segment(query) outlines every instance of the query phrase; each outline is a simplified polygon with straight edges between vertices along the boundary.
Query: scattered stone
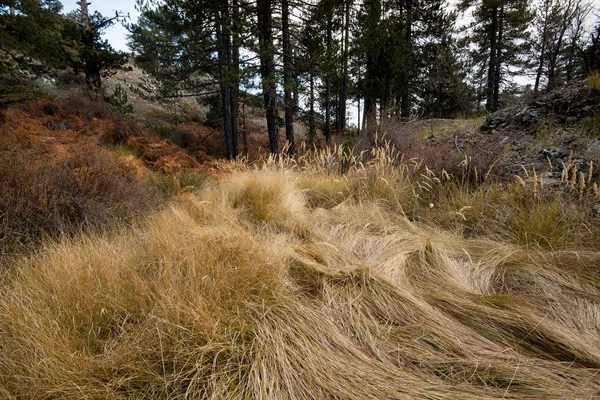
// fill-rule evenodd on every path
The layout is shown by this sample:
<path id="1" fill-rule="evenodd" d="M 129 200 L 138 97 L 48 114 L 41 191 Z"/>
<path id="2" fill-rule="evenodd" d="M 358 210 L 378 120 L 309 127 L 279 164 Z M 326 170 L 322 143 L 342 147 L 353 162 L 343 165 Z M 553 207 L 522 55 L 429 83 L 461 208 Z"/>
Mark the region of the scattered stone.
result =
<path id="1" fill-rule="evenodd" d="M 570 120 L 578 121 L 594 113 L 600 103 L 600 93 L 592 92 L 584 88 L 570 87 L 554 91 L 539 97 L 527 103 L 506 108 L 488 116 L 481 129 L 486 132 L 492 132 L 496 130 L 532 133 L 550 117 L 554 118 L 560 123 L 564 123 Z"/>
<path id="2" fill-rule="evenodd" d="M 551 159 L 549 160 L 554 163 L 555 161 L 560 160 L 566 157 L 568 157 L 569 154 L 560 149 L 544 149 L 539 152 L 540 156 L 539 157 L 540 161 L 546 161 L 547 159 Z"/>
<path id="3" fill-rule="evenodd" d="M 46 123 L 46 127 L 50 130 L 54 131 L 61 130 L 67 130 L 71 128 L 71 124 L 68 120 L 64 119 L 60 119 L 62 120 L 50 120 Z"/>

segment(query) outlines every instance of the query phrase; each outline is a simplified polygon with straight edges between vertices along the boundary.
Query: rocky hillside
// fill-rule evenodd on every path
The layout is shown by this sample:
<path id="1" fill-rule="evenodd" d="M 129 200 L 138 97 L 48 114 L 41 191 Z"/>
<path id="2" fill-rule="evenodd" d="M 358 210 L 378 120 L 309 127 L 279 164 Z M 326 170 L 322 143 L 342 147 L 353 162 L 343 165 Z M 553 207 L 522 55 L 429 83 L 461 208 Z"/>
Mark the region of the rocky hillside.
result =
<path id="1" fill-rule="evenodd" d="M 466 160 L 478 167 L 480 173 L 486 173 L 489 168 L 497 175 L 507 178 L 517 175 L 533 175 L 533 170 L 547 184 L 556 185 L 566 178 L 562 175 L 567 172 L 569 181 L 576 174 L 577 179 L 594 180 L 600 176 L 596 167 L 600 162 L 600 92 L 586 87 L 571 87 L 523 100 L 517 104 L 490 115 L 483 120 L 445 120 L 417 121 L 404 124 L 390 124 L 383 127 L 389 138 L 403 149 L 407 156 L 421 158 L 434 169 L 452 169 Z"/>

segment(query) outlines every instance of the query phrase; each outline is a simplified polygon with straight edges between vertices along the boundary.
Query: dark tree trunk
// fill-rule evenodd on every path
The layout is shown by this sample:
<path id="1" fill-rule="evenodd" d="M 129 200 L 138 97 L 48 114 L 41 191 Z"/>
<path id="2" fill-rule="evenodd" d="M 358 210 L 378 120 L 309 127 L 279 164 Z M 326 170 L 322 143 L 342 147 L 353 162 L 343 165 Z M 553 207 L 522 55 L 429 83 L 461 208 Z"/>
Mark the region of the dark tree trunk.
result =
<path id="1" fill-rule="evenodd" d="M 361 130 L 367 133 L 368 136 L 367 127 L 367 107 L 366 109 L 367 101 L 365 97 L 364 104 L 364 105 L 362 113 L 362 121 Z"/>
<path id="2" fill-rule="evenodd" d="M 223 124 L 225 143 L 225 147 L 227 158 L 231 159 L 235 157 L 233 150 L 233 127 L 231 87 L 229 72 L 229 67 L 231 63 L 231 39 L 229 30 L 226 26 L 228 23 L 226 13 L 229 8 L 227 2 L 219 13 L 219 19 L 217 29 L 217 48 L 219 68 L 219 81 L 222 104 Z"/>
<path id="3" fill-rule="evenodd" d="M 361 129 L 361 103 L 360 98 L 358 98 L 357 113 L 357 136 L 360 135 Z"/>
<path id="4" fill-rule="evenodd" d="M 390 114 L 388 113 L 390 106 L 390 81 L 389 76 L 385 76 L 384 91 L 382 96 L 380 100 L 380 121 L 382 124 L 388 122 Z"/>
<path id="5" fill-rule="evenodd" d="M 502 55 L 503 34 L 504 14 L 504 6 L 502 6 L 499 11 L 498 16 L 498 32 L 497 49 L 496 64 L 494 78 L 494 86 L 493 107 L 493 111 L 498 111 L 500 104 L 499 98 L 500 94 L 501 74 L 501 69 L 503 56 Z"/>
<path id="6" fill-rule="evenodd" d="M 574 77 L 573 76 L 574 71 L 575 55 L 577 48 L 577 44 L 581 34 L 582 30 L 582 24 L 579 19 L 576 21 L 575 30 L 570 39 L 570 44 L 569 48 L 568 59 L 566 69 L 566 78 L 568 83 L 571 83 Z"/>
<path id="7" fill-rule="evenodd" d="M 314 106 L 315 101 L 315 97 L 314 78 L 311 72 L 310 79 L 309 112 L 309 130 L 308 134 L 311 147 L 316 144 L 316 126 Z"/>
<path id="8" fill-rule="evenodd" d="M 376 143 L 375 142 L 375 138 L 377 130 L 377 113 L 376 109 L 377 107 L 377 103 L 376 99 L 369 97 L 365 98 L 365 106 L 366 130 L 367 135 L 372 144 Z"/>
<path id="9" fill-rule="evenodd" d="M 296 81 L 292 74 L 292 60 L 289 25 L 289 4 L 288 0 L 282 0 L 282 31 L 283 63 L 284 85 L 285 126 L 286 128 L 286 137 L 288 148 L 288 153 L 292 156 L 295 152 L 294 129 L 293 123 L 294 105 L 292 94 L 296 85 Z"/>
<path id="10" fill-rule="evenodd" d="M 406 73 L 402 87 L 401 98 L 401 118 L 409 118 L 411 109 L 410 98 L 410 76 L 409 78 L 410 73 Z M 405 43 L 412 49 L 412 23 L 413 9 L 412 0 L 408 0 L 406 3 L 406 12 L 405 33 L 404 37 L 405 39 Z M 410 63 L 413 61 L 409 59 Z"/>
<path id="11" fill-rule="evenodd" d="M 346 0 L 345 5 L 345 16 L 342 47 L 343 49 L 343 67 L 339 107 L 338 126 L 339 134 L 343 134 L 346 127 L 347 102 L 348 90 L 348 65 L 349 43 L 350 10 L 351 4 L 351 0 Z"/>
<path id="12" fill-rule="evenodd" d="M 497 62 L 496 64 L 497 48 L 498 16 L 498 8 L 496 7 L 491 8 L 492 16 L 488 31 L 490 47 L 490 52 L 488 68 L 486 99 L 486 109 L 491 112 L 495 111 L 494 108 L 494 92 Z"/>
<path id="13" fill-rule="evenodd" d="M 366 55 L 365 88 L 363 118 L 363 130 L 369 140 L 371 145 L 375 145 L 375 137 L 377 130 L 377 99 L 380 94 L 377 87 L 381 78 L 378 74 L 378 70 L 380 54 L 378 47 L 374 45 L 366 48 Z M 365 30 L 373 38 L 370 40 L 377 40 L 378 36 L 376 32 L 378 31 L 382 13 L 381 1 L 377 0 L 365 2 L 368 7 L 367 13 L 368 25 Z"/>
<path id="14" fill-rule="evenodd" d="M 245 158 L 248 159 L 249 155 L 249 152 L 247 138 L 247 130 L 246 119 L 245 106 L 245 102 L 242 102 L 242 125 L 241 129 L 242 131 L 243 153 Z"/>
<path id="15" fill-rule="evenodd" d="M 87 48 L 88 54 L 85 60 L 85 67 L 84 69 L 87 89 L 90 96 L 94 93 L 96 98 L 101 94 L 101 79 L 100 68 L 95 56 L 95 47 L 93 35 L 90 28 L 88 6 L 87 0 L 80 0 L 81 23 L 83 27 L 83 43 Z"/>
<path id="16" fill-rule="evenodd" d="M 328 65 L 325 77 L 326 94 L 325 95 L 326 99 L 325 112 L 325 121 L 324 134 L 327 146 L 331 145 L 331 77 L 330 66 Z M 332 32 L 333 27 L 332 20 L 332 15 L 330 15 L 328 19 L 327 30 L 327 41 L 326 45 L 327 61 L 329 63 L 331 62 Z"/>
<path id="17" fill-rule="evenodd" d="M 299 118 L 299 112 L 300 108 L 299 103 L 299 97 L 300 97 L 299 93 L 298 72 L 296 66 L 296 53 L 292 45 L 292 73 L 294 80 L 294 84 L 292 93 L 293 99 L 293 119 L 296 120 Z"/>
<path id="18" fill-rule="evenodd" d="M 274 53 L 272 15 L 272 0 L 257 0 L 258 23 L 259 33 L 259 44 L 263 97 L 266 110 L 266 115 L 270 152 L 277 156 L 280 152 L 280 148 L 279 129 L 277 121 L 276 87 Z"/>
<path id="19" fill-rule="evenodd" d="M 233 82 L 231 88 L 231 106 L 232 128 L 232 158 L 236 158 L 239 153 L 239 131 L 240 127 L 239 114 L 239 93 L 240 71 L 240 31 L 239 27 L 240 23 L 239 10 L 239 0 L 232 0 L 232 24 L 233 22 L 232 35 L 233 44 L 231 49 L 232 59 L 230 69 Z"/>
<path id="20" fill-rule="evenodd" d="M 573 81 L 573 72 L 574 68 L 573 67 L 575 55 L 576 43 L 577 42 L 573 41 L 572 42 L 569 49 L 567 62 L 566 69 L 566 79 L 569 84 Z"/>

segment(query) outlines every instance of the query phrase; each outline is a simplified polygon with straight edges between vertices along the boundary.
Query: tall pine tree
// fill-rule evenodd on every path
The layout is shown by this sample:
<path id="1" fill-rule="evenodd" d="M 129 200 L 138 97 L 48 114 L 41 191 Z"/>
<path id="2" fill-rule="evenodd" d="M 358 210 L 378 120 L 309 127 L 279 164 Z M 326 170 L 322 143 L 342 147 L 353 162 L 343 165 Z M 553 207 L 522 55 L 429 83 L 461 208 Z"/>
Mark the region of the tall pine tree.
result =
<path id="1" fill-rule="evenodd" d="M 485 90 L 486 108 L 490 113 L 499 109 L 502 84 L 508 76 L 527 66 L 525 56 L 528 52 L 528 47 L 530 43 L 528 27 L 533 18 L 528 0 L 463 0 L 458 7 L 463 11 L 472 9 L 474 20 L 469 33 L 471 42 L 478 48 L 474 54 L 474 58 L 487 67 L 487 75 L 485 79 Z"/>

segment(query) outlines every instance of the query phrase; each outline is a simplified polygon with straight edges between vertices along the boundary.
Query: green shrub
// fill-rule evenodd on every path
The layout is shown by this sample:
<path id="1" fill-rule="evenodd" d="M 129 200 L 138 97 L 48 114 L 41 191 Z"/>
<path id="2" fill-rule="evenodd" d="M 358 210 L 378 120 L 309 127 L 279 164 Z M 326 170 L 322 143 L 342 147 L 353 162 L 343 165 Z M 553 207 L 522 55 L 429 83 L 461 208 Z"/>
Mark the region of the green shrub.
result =
<path id="1" fill-rule="evenodd" d="M 112 93 L 107 98 L 108 103 L 116 109 L 121 113 L 125 115 L 129 114 L 133 112 L 133 105 L 129 102 L 127 92 L 121 84 L 117 84 L 114 89 Z"/>
<path id="2" fill-rule="evenodd" d="M 0 109 L 5 108 L 13 104 L 29 100 L 33 100 L 38 99 L 42 96 L 42 92 L 27 86 L 21 85 L 0 84 Z"/>

